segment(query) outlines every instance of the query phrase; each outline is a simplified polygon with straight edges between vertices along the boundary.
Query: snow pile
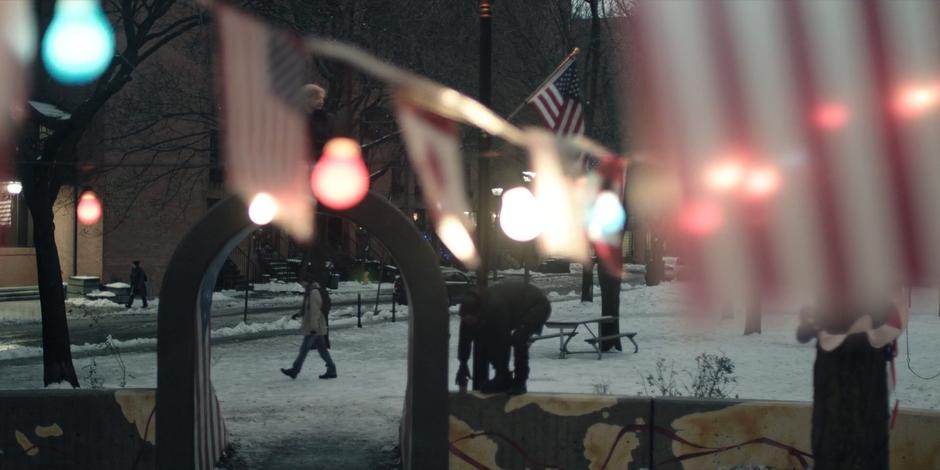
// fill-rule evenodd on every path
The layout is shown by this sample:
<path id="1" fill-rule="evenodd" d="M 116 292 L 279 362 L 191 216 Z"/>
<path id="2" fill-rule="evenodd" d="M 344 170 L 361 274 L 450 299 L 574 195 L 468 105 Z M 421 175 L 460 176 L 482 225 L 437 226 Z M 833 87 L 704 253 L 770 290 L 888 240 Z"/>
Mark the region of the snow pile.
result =
<path id="1" fill-rule="evenodd" d="M 96 298 L 74 297 L 66 298 L 65 304 L 70 306 L 88 308 L 112 308 L 118 306 L 119 304 L 107 298 Z M 110 297 L 115 295 L 109 292 L 104 292 L 101 294 L 111 294 L 111 296 L 100 295 L 95 297 Z"/>
<path id="2" fill-rule="evenodd" d="M 273 292 L 294 293 L 298 293 L 302 294 L 304 291 L 303 287 L 296 283 L 287 283 L 276 281 L 277 282 L 265 283 L 254 283 L 254 291 L 263 292 Z"/>
<path id="3" fill-rule="evenodd" d="M 115 283 L 110 283 L 105 285 L 105 287 L 114 289 L 127 288 L 131 287 L 129 284 L 121 282 L 113 282 Z"/>
<path id="4" fill-rule="evenodd" d="M 86 297 L 95 298 L 115 297 L 117 295 L 113 292 L 96 290 L 86 294 Z"/>
<path id="5" fill-rule="evenodd" d="M 247 324 L 242 322 L 233 327 L 226 327 L 211 331 L 212 337 L 226 337 L 273 331 L 278 331 L 295 329 L 299 329 L 300 325 L 299 320 L 290 319 L 287 315 L 275 321 L 266 323 L 251 323 Z"/>

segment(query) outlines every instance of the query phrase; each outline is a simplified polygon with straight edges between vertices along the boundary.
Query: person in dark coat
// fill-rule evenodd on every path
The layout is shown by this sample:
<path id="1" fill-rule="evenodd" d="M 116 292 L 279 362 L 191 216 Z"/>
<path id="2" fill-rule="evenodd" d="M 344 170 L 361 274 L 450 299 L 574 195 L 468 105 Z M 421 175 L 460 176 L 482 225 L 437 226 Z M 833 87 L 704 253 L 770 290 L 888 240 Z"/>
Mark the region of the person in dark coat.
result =
<path id="1" fill-rule="evenodd" d="M 147 288 L 146 284 L 148 279 L 144 270 L 140 266 L 140 260 L 134 260 L 130 274 L 130 297 L 125 307 L 130 308 L 132 305 L 135 297 L 139 295 L 141 297 L 143 304 L 143 308 L 147 308 Z"/>
<path id="2" fill-rule="evenodd" d="M 308 118 L 307 119 L 308 131 L 313 142 L 314 150 L 313 158 L 319 158 L 325 143 L 334 135 L 335 120 L 333 115 L 323 109 L 326 97 L 326 92 L 324 88 L 315 84 L 308 84 L 303 86 L 304 103 Z"/>
<path id="3" fill-rule="evenodd" d="M 544 293 L 533 285 L 515 282 L 496 284 L 483 292 L 470 291 L 464 299 L 459 312 L 461 318 L 458 347 L 458 358 L 460 362 L 456 380 L 461 389 L 465 388 L 470 375 L 467 363 L 470 356 L 471 344 L 476 348 L 480 348 L 482 355 L 495 371 L 495 377 L 481 387 L 481 391 L 488 393 L 508 392 L 513 395 L 527 392 L 526 384 L 529 374 L 529 340 L 532 335 L 540 334 L 551 313 L 551 305 Z M 515 366 L 511 375 L 509 371 L 510 347 Z"/>

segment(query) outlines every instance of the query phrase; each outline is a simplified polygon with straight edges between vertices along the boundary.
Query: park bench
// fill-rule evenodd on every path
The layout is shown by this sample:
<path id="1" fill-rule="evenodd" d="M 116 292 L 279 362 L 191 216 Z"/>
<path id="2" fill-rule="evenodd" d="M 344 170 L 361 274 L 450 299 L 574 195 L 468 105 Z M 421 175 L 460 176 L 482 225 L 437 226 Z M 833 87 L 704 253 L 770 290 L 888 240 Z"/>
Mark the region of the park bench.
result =
<path id="1" fill-rule="evenodd" d="M 571 338 L 577 334 L 576 330 L 575 331 L 565 332 L 548 334 L 531 336 L 529 339 L 529 343 L 531 344 L 539 340 L 555 338 L 559 338 L 560 343 L 559 352 L 560 358 L 564 358 L 566 354 L 566 345 Z"/>
<path id="2" fill-rule="evenodd" d="M 638 333 L 634 332 L 623 333 L 601 336 L 585 339 L 585 341 L 595 349 L 598 355 L 598 359 L 601 359 L 602 353 L 599 343 L 608 340 L 612 340 L 625 337 L 634 345 L 636 354 L 638 351 L 638 346 L 633 338 Z"/>

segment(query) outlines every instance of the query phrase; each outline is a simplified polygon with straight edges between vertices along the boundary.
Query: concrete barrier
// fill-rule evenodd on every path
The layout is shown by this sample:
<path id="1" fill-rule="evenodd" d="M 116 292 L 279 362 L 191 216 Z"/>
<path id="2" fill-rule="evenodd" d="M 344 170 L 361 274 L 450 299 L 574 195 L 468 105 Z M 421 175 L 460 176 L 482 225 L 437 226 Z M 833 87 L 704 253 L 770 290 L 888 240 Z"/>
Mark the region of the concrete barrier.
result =
<path id="1" fill-rule="evenodd" d="M 473 393 L 450 395 L 449 462 L 450 469 L 520 469 L 524 468 L 605 469 L 706 469 L 758 466 L 769 469 L 804 468 L 813 462 L 810 454 L 811 404 L 799 402 L 643 398 L 599 395 L 543 394 L 532 393 L 514 397 Z M 32 390 L 0 391 L 0 470 L 86 470 L 110 469 L 147 470 L 155 468 L 155 391 L 151 389 L 127 389 L 119 390 Z M 940 469 L 940 413 L 922 410 L 902 410 L 891 433 L 891 469 Z"/>
<path id="2" fill-rule="evenodd" d="M 154 413 L 155 391 L 151 389 L 123 389 L 119 390 L 30 390 L 0 391 L 0 470 L 92 470 L 107 469 L 146 470 L 155 468 L 155 426 Z"/>
<path id="3" fill-rule="evenodd" d="M 517 396 L 469 394 L 452 394 L 450 412 L 450 469 L 545 468 L 588 469 L 705 469 L 747 467 L 775 469 L 806 468 L 813 463 L 811 452 L 811 403 L 803 402 L 644 398 L 597 395 L 530 394 Z M 891 434 L 891 468 L 904 469 L 940 468 L 940 412 L 922 410 L 901 410 Z"/>
<path id="4" fill-rule="evenodd" d="M 514 397 L 503 395 L 485 395 L 473 392 L 465 394 L 452 394 L 450 404 L 450 469 L 502 468 L 507 469 L 537 468 L 600 469 L 648 468 L 651 442 L 647 430 L 651 421 L 651 399 L 598 395 L 527 394 Z"/>

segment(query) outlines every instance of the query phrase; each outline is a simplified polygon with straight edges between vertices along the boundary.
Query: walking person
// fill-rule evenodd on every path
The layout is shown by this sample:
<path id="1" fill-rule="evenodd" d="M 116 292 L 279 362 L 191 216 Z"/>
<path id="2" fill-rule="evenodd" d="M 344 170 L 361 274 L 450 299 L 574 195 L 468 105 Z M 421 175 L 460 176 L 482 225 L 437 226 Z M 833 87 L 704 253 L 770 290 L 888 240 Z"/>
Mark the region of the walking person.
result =
<path id="1" fill-rule="evenodd" d="M 328 334 L 327 315 L 323 308 L 324 302 L 318 284 L 310 277 L 306 277 L 299 283 L 305 288 L 303 306 L 299 314 L 302 315 L 301 327 L 300 331 L 304 336 L 297 356 L 291 368 L 287 369 L 281 368 L 280 371 L 294 380 L 299 373 L 310 349 L 316 348 L 327 369 L 325 373 L 319 376 L 320 379 L 331 379 L 337 377 L 336 367 L 329 353 L 326 334 Z"/>
<path id="2" fill-rule="evenodd" d="M 495 377 L 480 388 L 485 393 L 507 392 L 512 395 L 526 393 L 529 373 L 529 341 L 532 335 L 540 333 L 551 312 L 551 304 L 541 290 L 529 284 L 509 282 L 492 286 L 483 292 L 469 291 L 458 311 L 461 318 L 458 347 L 458 357 L 460 364 L 456 379 L 457 384 L 463 391 L 470 375 L 467 363 L 470 355 L 471 345 L 475 348 L 480 348 L 484 358 L 495 369 Z M 510 347 L 512 351 L 514 371 L 509 372 Z"/>
<path id="3" fill-rule="evenodd" d="M 134 260 L 130 274 L 130 296 L 125 308 L 131 308 L 135 297 L 139 295 L 141 297 L 143 304 L 143 308 L 147 308 L 148 304 L 147 293 L 147 286 L 146 284 L 148 279 L 144 270 L 140 266 L 140 260 Z"/>

